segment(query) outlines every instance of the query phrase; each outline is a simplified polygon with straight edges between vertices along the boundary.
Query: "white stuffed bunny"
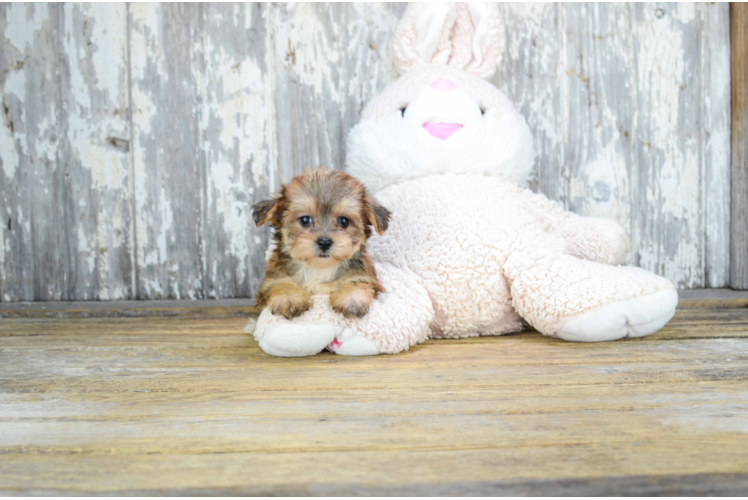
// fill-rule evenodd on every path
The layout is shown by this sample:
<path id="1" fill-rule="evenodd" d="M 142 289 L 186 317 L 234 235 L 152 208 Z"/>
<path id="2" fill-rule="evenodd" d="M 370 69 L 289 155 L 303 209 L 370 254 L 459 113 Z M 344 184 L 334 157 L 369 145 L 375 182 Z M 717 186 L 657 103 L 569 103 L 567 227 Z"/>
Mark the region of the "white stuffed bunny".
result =
<path id="1" fill-rule="evenodd" d="M 526 122 L 503 93 L 484 79 L 492 77 L 501 56 L 504 32 L 496 5 L 450 4 L 410 4 L 396 31 L 395 56 L 401 76 L 363 110 L 361 122 L 349 132 L 347 146 L 347 172 L 359 178 L 393 214 L 387 233 L 370 238 L 369 251 L 385 291 L 374 302 L 367 317 L 349 320 L 331 310 L 328 297 L 314 297 L 312 309 L 290 321 L 264 310 L 257 321 L 248 324 L 265 353 L 280 356 L 311 356 L 326 348 L 343 355 L 369 355 L 400 352 L 428 338 L 453 338 L 519 332 L 529 323 L 541 333 L 571 341 L 604 341 L 648 335 L 663 327 L 672 318 L 679 298 L 671 282 L 639 268 L 619 266 L 627 251 L 627 239 L 620 225 L 605 219 L 582 217 L 566 211 L 545 197 L 523 188 L 532 170 L 534 158 L 533 140 Z"/>

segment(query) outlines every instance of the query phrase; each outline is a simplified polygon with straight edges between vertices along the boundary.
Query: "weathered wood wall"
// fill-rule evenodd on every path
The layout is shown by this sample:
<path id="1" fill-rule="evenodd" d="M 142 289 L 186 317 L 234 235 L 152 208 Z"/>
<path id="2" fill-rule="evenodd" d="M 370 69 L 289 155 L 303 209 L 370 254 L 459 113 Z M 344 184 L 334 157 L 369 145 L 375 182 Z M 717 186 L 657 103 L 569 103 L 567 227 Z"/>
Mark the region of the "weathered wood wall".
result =
<path id="1" fill-rule="evenodd" d="M 344 138 L 367 101 L 395 77 L 391 39 L 405 4 L 5 4 L 0 6 L 0 200 L 0 301 L 236 297 L 252 297 L 262 277 L 268 231 L 254 229 L 248 207 L 308 165 L 344 165 Z M 728 5 L 505 4 L 500 7 L 508 25 L 505 60 L 493 81 L 516 102 L 535 133 L 539 152 L 536 188 L 578 213 L 615 218 L 629 230 L 632 246 L 629 262 L 668 276 L 682 287 L 717 287 L 729 284 L 730 174 L 730 46 Z"/>
<path id="2" fill-rule="evenodd" d="M 730 10 L 731 34 L 732 110 L 732 134 L 731 213 L 736 214 L 731 220 L 731 272 L 730 283 L 733 288 L 748 290 L 748 3 L 731 3 Z"/>

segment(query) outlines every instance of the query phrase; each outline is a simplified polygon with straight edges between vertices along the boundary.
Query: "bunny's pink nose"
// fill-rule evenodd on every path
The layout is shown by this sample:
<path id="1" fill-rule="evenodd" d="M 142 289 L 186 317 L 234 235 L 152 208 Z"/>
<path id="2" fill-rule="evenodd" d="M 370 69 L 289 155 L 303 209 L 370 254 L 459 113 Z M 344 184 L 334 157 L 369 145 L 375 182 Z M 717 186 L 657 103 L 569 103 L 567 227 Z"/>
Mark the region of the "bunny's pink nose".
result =
<path id="1" fill-rule="evenodd" d="M 431 122 L 427 122 L 422 126 L 428 133 L 440 140 L 445 140 L 453 134 L 462 128 L 462 124 L 454 124 Z"/>
<path id="2" fill-rule="evenodd" d="M 455 89 L 457 87 L 455 83 L 447 79 L 440 79 L 433 82 L 430 86 L 430 88 L 441 91 L 447 91 Z"/>

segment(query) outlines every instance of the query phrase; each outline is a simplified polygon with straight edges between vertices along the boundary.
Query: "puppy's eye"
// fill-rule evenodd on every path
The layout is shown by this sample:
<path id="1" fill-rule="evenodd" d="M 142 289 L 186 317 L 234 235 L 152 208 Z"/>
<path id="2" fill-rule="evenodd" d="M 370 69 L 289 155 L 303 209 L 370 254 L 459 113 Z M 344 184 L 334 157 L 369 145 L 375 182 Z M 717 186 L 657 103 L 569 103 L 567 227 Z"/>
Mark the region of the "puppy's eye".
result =
<path id="1" fill-rule="evenodd" d="M 486 112 L 484 107 L 481 106 L 480 109 L 482 117 L 484 114 L 485 116 L 485 112 Z"/>
<path id="2" fill-rule="evenodd" d="M 338 218 L 338 224 L 344 229 L 346 229 L 349 225 L 350 221 L 347 217 L 341 216 L 339 217 Z"/>
<path id="3" fill-rule="evenodd" d="M 406 109 L 407 109 L 407 106 L 403 106 L 405 107 L 400 108 L 400 110 L 402 117 L 404 117 Z"/>
<path id="4" fill-rule="evenodd" d="M 308 216 L 304 216 L 300 217 L 299 221 L 302 227 L 309 227 L 312 223 L 312 218 Z"/>

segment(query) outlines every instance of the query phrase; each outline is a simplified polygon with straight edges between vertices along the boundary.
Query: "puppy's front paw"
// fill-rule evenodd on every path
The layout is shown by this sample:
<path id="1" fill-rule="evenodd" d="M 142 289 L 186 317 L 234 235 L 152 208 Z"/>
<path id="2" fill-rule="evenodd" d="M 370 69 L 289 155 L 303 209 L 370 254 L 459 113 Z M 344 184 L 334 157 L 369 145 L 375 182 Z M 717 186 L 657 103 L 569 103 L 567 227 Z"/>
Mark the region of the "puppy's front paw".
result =
<path id="1" fill-rule="evenodd" d="M 333 309 L 337 312 L 341 314 L 346 317 L 363 317 L 368 313 L 369 309 L 369 303 L 363 302 L 353 302 L 345 306 L 339 306 L 333 305 Z"/>
<path id="2" fill-rule="evenodd" d="M 304 313 L 310 308 L 311 304 L 309 296 L 303 293 L 286 293 L 271 296 L 268 302 L 268 306 L 272 314 L 282 316 L 287 319 L 291 319 Z"/>
<path id="3" fill-rule="evenodd" d="M 367 314 L 374 297 L 374 291 L 367 287 L 354 286 L 356 287 L 348 287 L 338 291 L 333 292 L 330 296 L 332 308 L 337 312 L 346 317 L 362 317 Z"/>

